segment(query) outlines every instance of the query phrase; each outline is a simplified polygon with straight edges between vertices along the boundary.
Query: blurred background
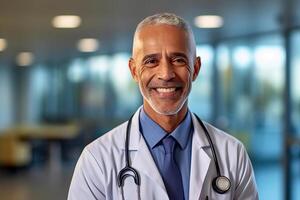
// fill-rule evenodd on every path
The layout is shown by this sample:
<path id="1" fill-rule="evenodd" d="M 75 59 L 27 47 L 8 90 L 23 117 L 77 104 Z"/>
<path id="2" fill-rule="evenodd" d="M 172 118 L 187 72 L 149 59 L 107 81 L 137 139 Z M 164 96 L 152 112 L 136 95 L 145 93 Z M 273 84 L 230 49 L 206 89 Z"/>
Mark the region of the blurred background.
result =
<path id="1" fill-rule="evenodd" d="M 131 52 L 132 37 L 137 23 L 146 16 L 161 12 L 173 12 L 185 18 L 192 26 L 197 41 L 197 53 L 201 56 L 203 64 L 198 80 L 194 82 L 192 92 L 189 99 L 190 108 L 205 120 L 239 138 L 246 146 L 254 167 L 260 198 L 264 200 L 283 200 L 300 199 L 300 26 L 300 0 L 263 0 L 259 1 L 237 0 L 199 0 L 173 1 L 161 0 L 144 1 L 138 0 L 87 0 L 83 1 L 77 0 L 52 1 L 48 0 L 7 1 L 1 0 L 0 13 L 0 180 L 0 200 L 19 200 L 66 199 L 69 185 L 75 164 L 84 146 L 113 127 L 125 121 L 143 103 L 138 88 L 131 78 L 127 65 Z"/>

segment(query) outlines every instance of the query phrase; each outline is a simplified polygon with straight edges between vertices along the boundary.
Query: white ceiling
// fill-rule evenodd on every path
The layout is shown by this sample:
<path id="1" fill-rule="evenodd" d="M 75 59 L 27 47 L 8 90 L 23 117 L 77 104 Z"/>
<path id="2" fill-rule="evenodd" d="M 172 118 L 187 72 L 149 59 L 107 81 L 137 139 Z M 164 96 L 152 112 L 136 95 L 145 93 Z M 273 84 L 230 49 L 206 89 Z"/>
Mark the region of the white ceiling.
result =
<path id="1" fill-rule="evenodd" d="M 146 16 L 160 12 L 173 12 L 181 16 L 192 24 L 194 16 L 205 14 L 217 14 L 224 17 L 225 24 L 223 28 L 219 29 L 204 30 L 198 29 L 193 26 L 197 43 L 204 43 L 224 38 L 274 30 L 278 30 L 280 27 L 279 18 L 285 13 L 290 14 L 291 18 L 289 21 L 293 25 L 300 25 L 300 15 L 297 9 L 300 7 L 300 0 L 184 0 L 152 0 L 150 1 L 142 0 L 32 0 L 20 1 L 22 0 L 1 0 L 0 5 L 0 38 L 7 38 L 8 46 L 4 52 L 0 52 L 0 63 L 7 63 L 13 65 L 16 54 L 21 51 L 32 51 L 37 59 L 37 62 L 43 62 L 48 61 L 55 62 L 67 60 L 73 57 L 85 55 L 77 51 L 76 46 L 78 39 L 85 37 L 94 37 L 100 39 L 100 49 L 97 53 L 110 53 L 118 51 L 126 51 L 130 50 L 132 37 L 136 24 Z M 51 21 L 54 16 L 64 14 L 74 14 L 82 17 L 82 25 L 76 29 L 56 29 L 51 26 Z"/>

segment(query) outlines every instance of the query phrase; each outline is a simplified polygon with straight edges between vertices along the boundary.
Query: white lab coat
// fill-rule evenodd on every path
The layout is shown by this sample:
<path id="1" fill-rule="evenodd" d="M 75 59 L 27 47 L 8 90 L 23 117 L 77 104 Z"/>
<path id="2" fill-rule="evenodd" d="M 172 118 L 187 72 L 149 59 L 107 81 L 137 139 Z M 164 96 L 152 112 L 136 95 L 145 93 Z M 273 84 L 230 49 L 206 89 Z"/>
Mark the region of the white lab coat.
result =
<path id="1" fill-rule="evenodd" d="M 131 127 L 129 147 L 131 166 L 137 170 L 140 176 L 141 183 L 140 188 L 136 186 L 132 178 L 126 178 L 123 190 L 124 199 L 122 195 L 122 189 L 117 186 L 117 177 L 118 173 L 125 165 L 125 154 L 124 147 L 127 121 L 94 141 L 85 148 L 82 153 L 75 168 L 70 187 L 68 196 L 68 200 L 123 200 L 121 199 L 132 200 L 138 199 L 145 200 L 169 200 L 168 196 L 162 179 L 149 150 L 139 130 L 139 109 L 133 117 Z M 207 139 L 203 130 L 193 114 L 192 119 L 194 126 L 194 131 L 192 141 L 189 200 L 204 200 L 208 195 L 208 199 L 219 200 L 257 200 L 258 196 L 252 166 L 247 154 L 243 146 L 238 140 L 227 134 L 206 123 L 205 124 L 210 134 L 215 147 L 219 162 L 221 174 L 227 177 L 231 180 L 231 188 L 226 194 L 219 194 L 214 191 L 211 184 L 213 179 L 216 175 L 216 169 Z"/>

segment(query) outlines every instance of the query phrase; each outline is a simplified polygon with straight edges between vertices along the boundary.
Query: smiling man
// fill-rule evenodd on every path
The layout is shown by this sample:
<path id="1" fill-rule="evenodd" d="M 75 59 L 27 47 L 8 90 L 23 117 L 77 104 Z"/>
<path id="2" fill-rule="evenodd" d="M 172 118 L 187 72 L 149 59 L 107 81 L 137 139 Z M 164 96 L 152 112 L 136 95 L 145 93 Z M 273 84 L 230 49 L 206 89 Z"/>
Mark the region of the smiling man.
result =
<path id="1" fill-rule="evenodd" d="M 191 33 L 184 31 L 179 27 L 166 24 L 152 24 L 151 20 L 146 27 L 147 21 L 138 26 L 134 39 L 133 48 L 133 55 L 129 62 L 129 66 L 133 77 L 138 84 L 144 99 L 144 110 L 147 114 L 152 119 L 168 132 L 172 132 L 183 119 L 187 112 L 187 99 L 192 86 L 192 81 L 196 79 L 201 65 L 200 58 L 196 56 L 195 49 L 196 51 L 195 43 Z"/>
<path id="2" fill-rule="evenodd" d="M 143 104 L 129 120 L 99 138 L 87 146 L 83 151 L 76 166 L 70 187 L 68 199 L 113 199 L 171 200 L 196 199 L 233 199 L 254 200 L 258 199 L 257 191 L 251 163 L 243 146 L 238 140 L 208 124 L 203 122 L 188 109 L 188 96 L 191 90 L 193 81 L 197 78 L 201 65 L 200 57 L 197 57 L 194 37 L 189 25 L 181 18 L 173 14 L 164 13 L 147 17 L 138 25 L 134 36 L 132 57 L 129 61 L 129 66 L 132 76 L 139 86 L 143 99 Z"/>

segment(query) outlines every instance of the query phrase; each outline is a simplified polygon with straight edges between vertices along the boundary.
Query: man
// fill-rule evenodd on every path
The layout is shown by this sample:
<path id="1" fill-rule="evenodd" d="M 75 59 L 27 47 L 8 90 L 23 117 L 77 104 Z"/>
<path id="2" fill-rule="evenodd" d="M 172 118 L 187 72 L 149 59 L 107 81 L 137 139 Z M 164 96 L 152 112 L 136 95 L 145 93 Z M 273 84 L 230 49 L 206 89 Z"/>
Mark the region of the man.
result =
<path id="1" fill-rule="evenodd" d="M 234 138 L 206 123 L 202 123 L 197 117 L 188 110 L 188 96 L 191 90 L 192 82 L 197 78 L 201 64 L 200 57 L 196 57 L 196 48 L 193 34 L 187 23 L 175 14 L 164 13 L 147 17 L 138 25 L 134 36 L 132 57 L 129 61 L 129 67 L 134 80 L 138 83 L 143 99 L 143 106 L 133 115 L 132 119 L 110 131 L 87 146 L 83 151 L 76 166 L 70 187 L 68 200 L 83 199 L 87 200 L 96 199 L 109 199 L 113 200 L 120 199 L 164 200 L 187 199 L 193 200 L 198 199 L 226 199 L 254 200 L 258 198 L 252 167 L 247 154 L 242 144 Z M 129 144 L 124 144 L 127 138 Z M 211 138 L 213 144 L 209 143 Z"/>

